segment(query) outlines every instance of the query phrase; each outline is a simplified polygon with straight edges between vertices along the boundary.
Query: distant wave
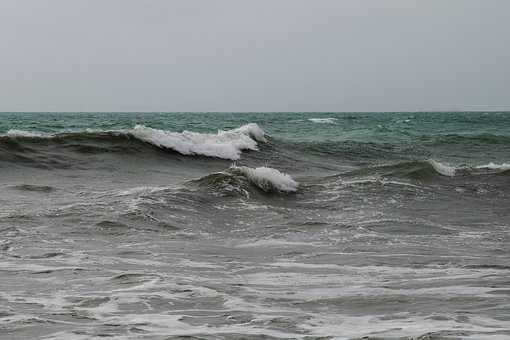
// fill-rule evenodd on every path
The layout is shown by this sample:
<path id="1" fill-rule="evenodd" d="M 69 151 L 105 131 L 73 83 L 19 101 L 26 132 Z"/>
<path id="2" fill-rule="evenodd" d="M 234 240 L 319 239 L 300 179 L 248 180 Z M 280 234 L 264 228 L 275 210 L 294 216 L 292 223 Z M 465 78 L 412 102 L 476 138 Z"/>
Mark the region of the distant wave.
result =
<path id="1" fill-rule="evenodd" d="M 87 130 L 79 132 L 74 132 L 54 134 L 46 134 L 35 132 L 19 130 L 10 130 L 5 134 L 1 136 L 5 138 L 26 139 L 55 139 L 60 140 L 82 138 L 113 138 L 121 136 L 132 137 L 163 149 L 171 149 L 184 155 L 198 155 L 233 160 L 239 159 L 243 150 L 257 150 L 258 142 L 266 142 L 265 133 L 256 123 L 249 123 L 238 128 L 224 131 L 219 130 L 216 134 L 210 133 L 201 133 L 188 131 L 178 132 L 173 132 L 152 128 L 142 125 L 137 125 L 132 129 L 103 131 L 99 130 Z"/>
<path id="2" fill-rule="evenodd" d="M 308 120 L 314 123 L 327 124 L 336 124 L 337 120 L 338 119 L 330 117 L 328 118 L 309 118 Z"/>
<path id="3" fill-rule="evenodd" d="M 464 135 L 460 134 L 432 135 L 424 135 L 418 139 L 428 144 L 437 145 L 460 144 L 465 144 L 470 145 L 475 144 L 510 144 L 510 136 L 506 135 L 502 135 L 487 133 L 482 133 L 478 134 L 468 134 Z"/>
<path id="4" fill-rule="evenodd" d="M 492 162 L 488 163 L 488 164 L 475 167 L 478 169 L 488 169 L 500 171 L 506 171 L 510 170 L 510 163 L 497 164 Z"/>
<path id="5" fill-rule="evenodd" d="M 505 174 L 510 171 L 510 163 L 503 163 L 501 164 L 491 163 L 483 165 L 469 166 L 454 166 L 431 159 L 422 161 L 407 161 L 394 164 L 367 167 L 349 172 L 342 175 L 347 176 L 361 177 L 366 176 L 399 177 L 409 178 L 417 180 L 425 180 L 433 178 L 435 176 L 449 177 L 489 175 L 500 174 Z"/>
<path id="6" fill-rule="evenodd" d="M 16 138 L 16 137 L 23 138 L 51 138 L 52 136 L 53 135 L 46 134 L 46 135 L 41 133 L 28 131 L 15 129 L 10 129 L 3 135 L 6 136 Z"/>
<path id="7" fill-rule="evenodd" d="M 437 172 L 442 175 L 445 176 L 453 177 L 457 175 L 477 175 L 499 173 L 505 172 L 510 170 L 510 163 L 506 163 L 498 164 L 492 162 L 484 165 L 470 166 L 460 166 L 456 167 L 452 166 L 433 160 L 428 161 Z"/>

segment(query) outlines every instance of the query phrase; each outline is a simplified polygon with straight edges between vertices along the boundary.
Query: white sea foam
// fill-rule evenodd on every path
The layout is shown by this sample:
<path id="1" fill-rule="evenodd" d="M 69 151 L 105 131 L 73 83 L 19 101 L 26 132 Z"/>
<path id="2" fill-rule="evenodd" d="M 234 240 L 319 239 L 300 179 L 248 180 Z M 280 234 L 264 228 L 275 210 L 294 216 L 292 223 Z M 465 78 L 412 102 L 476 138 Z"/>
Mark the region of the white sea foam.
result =
<path id="1" fill-rule="evenodd" d="M 375 178 L 362 179 L 348 180 L 342 180 L 340 183 L 343 185 L 351 185 L 364 184 L 373 183 L 383 185 L 387 185 L 404 186 L 416 188 L 421 188 L 420 186 L 409 183 L 391 180 L 390 180 L 383 178 L 379 178 L 375 177 Z"/>
<path id="2" fill-rule="evenodd" d="M 485 169 L 499 171 L 505 171 L 510 170 L 510 163 L 506 163 L 498 164 L 491 162 L 489 164 L 477 166 L 476 169 Z"/>
<path id="3" fill-rule="evenodd" d="M 152 128 L 141 125 L 137 125 L 131 130 L 125 131 L 129 134 L 143 141 L 150 143 L 159 147 L 172 149 L 184 155 L 201 155 L 226 159 L 236 160 L 240 158 L 241 150 L 257 150 L 257 141 L 261 142 L 265 142 L 264 132 L 256 123 L 250 123 L 239 128 L 225 131 L 220 131 L 216 134 L 201 133 L 186 131 L 181 133 L 162 130 Z"/>
<path id="4" fill-rule="evenodd" d="M 392 319 L 385 320 L 380 316 L 367 315 L 359 316 L 320 313 L 302 323 L 301 327 L 316 336 L 324 336 L 334 334 L 334 339 L 345 339 L 360 338 L 369 334 L 373 339 L 390 338 L 423 339 L 429 337 L 430 333 L 439 332 L 451 333 L 443 330 L 449 330 L 456 329 L 460 334 L 465 333 L 473 333 L 473 339 L 496 340 L 504 339 L 503 333 L 499 334 L 493 334 L 497 329 L 505 331 L 496 320 L 486 317 L 469 317 L 473 322 L 464 326 L 460 326 L 454 315 L 443 320 L 435 320 L 426 315 L 420 316 L 414 316 L 408 313 L 395 313 L 389 315 L 400 316 Z M 451 337 L 442 337 L 451 339 L 460 338 L 455 336 Z M 462 334 L 461 339 L 467 339 L 467 337 Z"/>
<path id="5" fill-rule="evenodd" d="M 116 195 L 119 196 L 138 195 L 145 194 L 149 194 L 165 190 L 172 188 L 168 186 L 138 186 L 140 187 L 135 187 L 117 192 Z"/>
<path id="6" fill-rule="evenodd" d="M 248 135 L 257 141 L 262 142 L 266 142 L 265 133 L 262 128 L 261 128 L 255 123 L 250 123 L 246 124 L 241 126 L 241 127 L 231 130 L 231 132 L 240 133 Z"/>
<path id="7" fill-rule="evenodd" d="M 270 191 L 275 189 L 279 191 L 288 192 L 294 192 L 298 190 L 299 183 L 294 180 L 290 175 L 283 173 L 276 169 L 268 167 L 251 168 L 243 166 L 238 167 L 234 166 L 230 169 L 234 169 L 239 171 L 251 181 L 254 184 L 266 191 Z"/>
<path id="8" fill-rule="evenodd" d="M 309 118 L 308 120 L 314 123 L 327 124 L 336 124 L 337 119 L 335 118 L 329 117 L 331 118 Z"/>
<path id="9" fill-rule="evenodd" d="M 13 137 L 35 138 L 49 138 L 52 136 L 50 135 L 45 135 L 41 133 L 29 131 L 14 129 L 9 129 L 4 135 L 4 136 Z"/>
<path id="10" fill-rule="evenodd" d="M 440 174 L 444 176 L 450 177 L 454 177 L 456 173 L 456 168 L 439 162 L 432 159 L 428 161 L 431 166 Z"/>
<path id="11" fill-rule="evenodd" d="M 240 248 L 263 247 L 276 247 L 280 248 L 300 246 L 317 246 L 317 244 L 312 242 L 296 242 L 288 241 L 284 239 L 269 239 L 265 238 L 267 239 L 262 239 L 251 241 L 248 243 L 243 243 L 235 246 L 236 248 Z"/>
<path id="12" fill-rule="evenodd" d="M 506 171 L 510 170 L 510 163 L 506 163 L 498 164 L 491 162 L 487 164 L 483 165 L 473 166 L 462 166 L 456 167 L 445 164 L 432 159 L 428 160 L 429 164 L 440 174 L 444 176 L 453 177 L 459 173 L 464 174 L 474 174 L 493 173 L 497 173 Z"/>

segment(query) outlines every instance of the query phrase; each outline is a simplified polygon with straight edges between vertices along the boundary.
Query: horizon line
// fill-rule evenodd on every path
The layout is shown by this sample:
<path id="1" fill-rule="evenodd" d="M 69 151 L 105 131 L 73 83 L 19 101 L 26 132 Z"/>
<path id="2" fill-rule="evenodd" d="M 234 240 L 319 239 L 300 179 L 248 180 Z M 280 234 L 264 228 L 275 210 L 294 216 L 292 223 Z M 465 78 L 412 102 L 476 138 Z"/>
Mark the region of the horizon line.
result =
<path id="1" fill-rule="evenodd" d="M 235 114 L 237 113 L 241 114 L 258 113 L 319 113 L 317 114 L 326 113 L 506 113 L 510 112 L 510 107 L 509 109 L 497 110 L 420 110 L 398 111 L 325 111 L 0 111 L 0 114 L 11 113 L 189 113 L 193 114 L 204 113 L 230 113 Z"/>

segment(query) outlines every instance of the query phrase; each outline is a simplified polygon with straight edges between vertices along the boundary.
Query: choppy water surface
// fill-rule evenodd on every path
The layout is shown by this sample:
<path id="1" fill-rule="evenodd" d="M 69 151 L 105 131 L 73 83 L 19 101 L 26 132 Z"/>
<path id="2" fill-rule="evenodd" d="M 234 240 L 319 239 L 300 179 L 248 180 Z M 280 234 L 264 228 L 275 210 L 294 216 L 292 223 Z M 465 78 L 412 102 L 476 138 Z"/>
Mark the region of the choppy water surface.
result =
<path id="1" fill-rule="evenodd" d="M 510 113 L 370 113 L 136 114 L 102 113 L 62 114 L 44 113 L 0 114 L 0 339 L 8 339 L 334 339 L 510 339 Z"/>

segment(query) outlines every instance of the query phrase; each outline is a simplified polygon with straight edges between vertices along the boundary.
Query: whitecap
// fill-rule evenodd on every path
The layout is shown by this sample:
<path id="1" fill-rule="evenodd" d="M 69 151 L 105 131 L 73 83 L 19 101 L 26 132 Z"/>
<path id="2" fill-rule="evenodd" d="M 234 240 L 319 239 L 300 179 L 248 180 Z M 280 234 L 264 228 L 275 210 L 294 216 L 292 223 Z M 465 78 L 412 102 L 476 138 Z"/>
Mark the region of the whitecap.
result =
<path id="1" fill-rule="evenodd" d="M 456 168 L 439 162 L 432 159 L 428 160 L 429 164 L 433 167 L 435 171 L 444 176 L 450 177 L 454 177 L 456 173 Z"/>
<path id="2" fill-rule="evenodd" d="M 10 129 L 3 135 L 6 136 L 10 137 L 31 138 L 51 138 L 51 135 L 45 135 L 41 133 L 29 131 L 14 129 Z"/>
<path id="3" fill-rule="evenodd" d="M 327 124 L 336 124 L 337 119 L 335 118 L 330 117 L 328 118 L 309 118 L 308 120 L 314 123 Z"/>
<path id="4" fill-rule="evenodd" d="M 265 191 L 270 191 L 275 189 L 278 191 L 289 192 L 293 192 L 297 191 L 299 184 L 290 175 L 283 173 L 276 169 L 268 167 L 251 168 L 244 166 L 237 167 L 236 165 L 230 168 L 241 172 L 252 183 Z"/>
<path id="5" fill-rule="evenodd" d="M 191 131 L 173 132 L 151 128 L 143 125 L 137 125 L 131 130 L 125 131 L 130 135 L 145 142 L 147 142 L 159 147 L 171 149 L 185 155 L 200 155 L 235 160 L 239 159 L 241 154 L 242 150 L 257 150 L 257 141 L 262 142 L 266 141 L 264 132 L 256 123 L 250 123 L 233 130 L 221 131 L 216 134 L 192 132 Z"/>
<path id="6" fill-rule="evenodd" d="M 498 164 L 491 162 L 489 163 L 484 165 L 476 166 L 476 169 L 485 169 L 498 171 L 506 171 L 510 170 L 510 163 L 506 163 Z"/>
<path id="7" fill-rule="evenodd" d="M 498 164 L 491 162 L 487 164 L 483 165 L 471 166 L 460 166 L 456 167 L 445 164 L 432 159 L 428 160 L 429 164 L 433 167 L 435 171 L 444 176 L 453 177 L 458 174 L 484 174 L 497 173 L 504 172 L 510 170 L 510 163 L 506 163 Z"/>

